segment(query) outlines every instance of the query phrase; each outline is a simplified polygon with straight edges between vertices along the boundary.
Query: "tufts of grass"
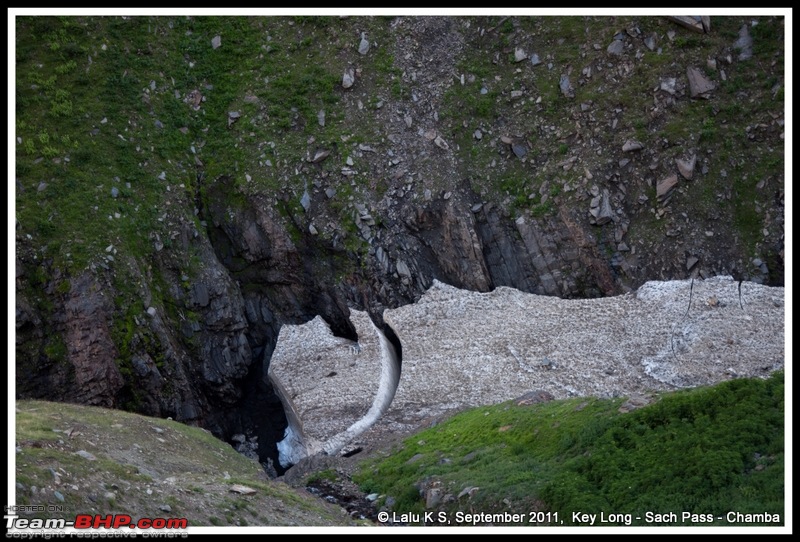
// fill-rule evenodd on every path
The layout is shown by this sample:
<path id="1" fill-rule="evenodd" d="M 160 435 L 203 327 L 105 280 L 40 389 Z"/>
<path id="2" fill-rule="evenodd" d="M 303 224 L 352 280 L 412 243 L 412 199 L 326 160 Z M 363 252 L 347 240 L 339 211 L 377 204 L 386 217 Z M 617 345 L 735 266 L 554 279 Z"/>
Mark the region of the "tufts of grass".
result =
<path id="1" fill-rule="evenodd" d="M 335 470 L 331 469 L 326 469 L 319 472 L 314 473 L 307 478 L 306 483 L 307 485 L 322 481 L 327 481 L 334 482 L 338 480 L 338 476 Z"/>

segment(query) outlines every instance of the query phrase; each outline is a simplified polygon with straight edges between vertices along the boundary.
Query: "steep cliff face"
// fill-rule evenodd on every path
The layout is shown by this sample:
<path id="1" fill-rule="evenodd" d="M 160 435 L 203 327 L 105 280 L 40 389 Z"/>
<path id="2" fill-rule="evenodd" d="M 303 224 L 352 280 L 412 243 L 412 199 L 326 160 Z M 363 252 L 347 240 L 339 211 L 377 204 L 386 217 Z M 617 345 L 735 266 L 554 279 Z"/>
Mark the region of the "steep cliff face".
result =
<path id="1" fill-rule="evenodd" d="M 18 351 L 17 386 L 24 393 L 40 393 L 55 399 L 109 407 L 115 405 L 115 398 L 123 385 L 123 378 L 114 362 L 119 354 L 110 334 L 113 305 L 102 288 L 91 274 L 84 274 L 67 283 L 69 290 L 61 298 L 62 303 L 52 322 L 45 323 L 23 295 L 17 297 L 17 345 Z"/>
<path id="2" fill-rule="evenodd" d="M 426 289 L 434 278 L 477 291 L 487 291 L 499 286 L 511 286 L 525 291 L 564 297 L 578 297 L 608 295 L 621 290 L 622 286 L 611 277 L 608 263 L 598 257 L 596 247 L 585 242 L 586 234 L 570 217 L 567 208 L 559 215 L 544 219 L 521 217 L 513 219 L 496 206 L 470 203 L 459 196 L 407 208 L 402 229 L 398 235 L 400 247 L 409 247 L 404 250 L 396 249 L 391 252 L 402 264 L 400 270 L 408 268 L 421 276 L 415 283 Z"/>
<path id="3" fill-rule="evenodd" d="M 238 382 L 247 374 L 254 358 L 247 339 L 244 305 L 239 289 L 215 257 L 205 237 L 193 238 L 190 229 L 174 250 L 159 252 L 152 264 L 143 264 L 133 259 L 120 261 L 118 270 L 129 282 L 131 298 L 123 292 L 111 273 L 99 267 L 59 282 L 64 293 L 54 293 L 47 297 L 20 289 L 18 300 L 18 394 L 27 397 L 44 397 L 110 407 L 127 407 L 149 414 L 171 416 L 181 420 L 200 420 L 218 429 L 225 413 L 216 412 L 212 405 L 236 404 L 242 396 Z M 194 278 L 190 285 L 187 277 L 179 275 L 190 244 L 200 256 L 192 270 Z M 26 296 L 33 296 L 44 316 L 31 309 Z"/>
<path id="4" fill-rule="evenodd" d="M 506 285 L 537 293 L 562 296 L 596 295 L 617 290 L 601 260 L 592 255 L 593 246 L 580 248 L 561 219 L 512 221 L 490 206 L 475 212 L 460 198 L 441 199 L 425 205 L 402 207 L 400 220 L 385 225 L 356 251 L 307 233 L 299 234 L 296 219 L 284 211 L 290 206 L 263 197 L 245 200 L 233 214 L 226 192 L 230 180 L 222 177 L 208 187 L 201 216 L 207 227 L 198 229 L 188 220 L 178 220 L 170 247 L 157 247 L 151 264 L 127 258 L 118 262 L 133 294 L 122 293 L 111 271 L 98 267 L 66 281 L 70 291 L 59 295 L 51 282 L 53 312 L 42 314 L 31 307 L 22 288 L 25 279 L 22 275 L 17 306 L 18 395 L 124 408 L 200 424 L 227 439 L 240 432 L 273 443 L 282 438 L 286 423 L 280 402 L 266 376 L 278 333 L 283 324 L 300 324 L 320 314 L 340 337 L 357 338 L 348 316 L 350 307 L 368 311 L 380 326 L 382 310 L 413 302 L 437 279 L 480 292 Z M 60 360 L 52 343 L 62 337 L 67 354 Z M 263 457 L 277 462 L 277 453 L 272 445 L 265 446 Z"/>

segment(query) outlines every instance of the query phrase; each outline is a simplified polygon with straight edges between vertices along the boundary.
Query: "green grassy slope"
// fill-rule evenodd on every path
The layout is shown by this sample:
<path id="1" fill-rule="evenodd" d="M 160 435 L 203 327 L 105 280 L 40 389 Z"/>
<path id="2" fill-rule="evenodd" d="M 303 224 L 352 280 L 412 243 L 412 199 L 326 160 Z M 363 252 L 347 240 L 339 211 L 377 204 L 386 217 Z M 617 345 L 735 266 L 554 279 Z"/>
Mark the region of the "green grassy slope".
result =
<path id="1" fill-rule="evenodd" d="M 656 403 L 628 413 L 618 412 L 623 400 L 573 399 L 526 406 L 509 403 L 473 409 L 406 439 L 393 453 L 365 465 L 354 478 L 367 492 L 377 492 L 393 499 L 396 513 L 423 512 L 426 505 L 420 489 L 441 488 L 443 511 L 516 512 L 525 514 L 531 511 L 558 512 L 557 524 L 574 525 L 572 512 L 631 514 L 631 524 L 649 525 L 645 512 L 677 515 L 665 524 L 684 525 L 694 524 L 680 516 L 683 512 L 714 515 L 707 524 L 727 525 L 727 512 L 784 514 L 784 388 L 782 372 L 767 380 L 749 379 L 732 380 L 713 387 L 663 394 Z"/>

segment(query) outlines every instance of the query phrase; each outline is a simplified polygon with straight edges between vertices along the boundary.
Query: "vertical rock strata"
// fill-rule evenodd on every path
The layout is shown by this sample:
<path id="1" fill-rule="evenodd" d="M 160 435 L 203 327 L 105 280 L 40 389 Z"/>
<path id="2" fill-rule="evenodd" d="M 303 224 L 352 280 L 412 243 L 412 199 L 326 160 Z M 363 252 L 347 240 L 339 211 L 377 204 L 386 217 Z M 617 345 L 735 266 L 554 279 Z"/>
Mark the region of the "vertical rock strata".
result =
<path id="1" fill-rule="evenodd" d="M 704 281 L 647 282 L 634 294 L 590 300 L 571 300 L 528 294 L 504 286 L 486 294 L 461 290 L 436 281 L 417 303 L 384 312 L 384 320 L 394 329 L 403 345 L 403 373 L 393 399 L 373 431 L 412 429 L 425 420 L 456 409 L 505 401 L 535 390 L 546 391 L 554 397 L 591 396 L 611 397 L 711 384 L 736 377 L 764 376 L 784 366 L 784 290 L 717 276 Z M 346 428 L 359 421 L 372 404 L 380 386 L 381 360 L 379 330 L 369 331 L 371 322 L 365 314 L 352 310 L 351 318 L 359 334 L 360 353 L 355 354 L 352 342 L 335 337 L 319 316 L 307 324 L 282 328 L 270 370 L 271 381 L 282 392 L 289 417 L 297 416 L 286 433 L 299 433 L 302 444 L 284 456 L 287 464 L 318 451 L 335 452 L 366 427 L 345 433 Z"/>
<path id="2" fill-rule="evenodd" d="M 75 388 L 78 394 L 77 399 L 87 404 L 102 406 L 112 406 L 114 394 L 123 386 L 123 377 L 114 361 L 118 353 L 111 336 L 110 325 L 111 303 L 102 293 L 102 289 L 87 273 L 77 278 L 70 290 L 70 295 L 65 305 L 66 320 L 65 339 L 67 347 L 67 357 L 74 369 Z"/>

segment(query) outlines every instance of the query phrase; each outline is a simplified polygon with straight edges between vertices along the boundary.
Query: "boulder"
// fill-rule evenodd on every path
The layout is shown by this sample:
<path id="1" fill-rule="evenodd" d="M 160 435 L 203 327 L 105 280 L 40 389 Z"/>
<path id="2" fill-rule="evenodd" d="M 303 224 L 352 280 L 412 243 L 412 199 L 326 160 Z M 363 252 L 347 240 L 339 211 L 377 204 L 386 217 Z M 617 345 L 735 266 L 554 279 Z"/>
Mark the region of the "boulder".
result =
<path id="1" fill-rule="evenodd" d="M 702 98 L 707 99 L 710 97 L 710 93 L 715 89 L 714 83 L 705 76 L 700 69 L 693 67 L 687 67 L 687 75 L 689 83 L 690 94 L 691 98 Z"/>

